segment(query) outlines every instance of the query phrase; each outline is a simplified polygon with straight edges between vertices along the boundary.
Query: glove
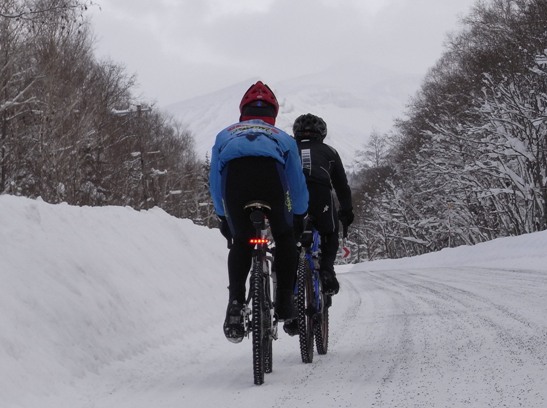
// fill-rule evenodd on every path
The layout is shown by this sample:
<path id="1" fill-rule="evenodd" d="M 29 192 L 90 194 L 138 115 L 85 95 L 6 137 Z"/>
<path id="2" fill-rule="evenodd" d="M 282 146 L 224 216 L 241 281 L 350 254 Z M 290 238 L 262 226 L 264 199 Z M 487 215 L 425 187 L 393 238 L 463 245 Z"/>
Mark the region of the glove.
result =
<path id="1" fill-rule="evenodd" d="M 295 236 L 298 240 L 302 234 L 304 230 L 305 219 L 307 215 L 306 213 L 301 215 L 295 214 L 293 216 L 293 228 Z"/>
<path id="2" fill-rule="evenodd" d="M 348 209 L 350 210 L 339 210 L 338 213 L 338 217 L 343 226 L 347 227 L 348 226 L 353 222 L 354 218 L 353 209 Z"/>
<path id="3" fill-rule="evenodd" d="M 232 237 L 233 239 L 232 234 L 225 216 L 218 216 L 219 220 L 219 228 L 222 235 L 231 243 Z"/>

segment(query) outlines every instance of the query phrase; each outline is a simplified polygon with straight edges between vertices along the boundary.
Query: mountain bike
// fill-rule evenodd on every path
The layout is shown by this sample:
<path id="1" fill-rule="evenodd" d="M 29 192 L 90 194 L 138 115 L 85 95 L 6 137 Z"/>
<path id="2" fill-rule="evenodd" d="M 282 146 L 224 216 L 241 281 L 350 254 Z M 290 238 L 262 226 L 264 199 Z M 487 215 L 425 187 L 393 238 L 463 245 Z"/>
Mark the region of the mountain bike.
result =
<path id="1" fill-rule="evenodd" d="M 270 241 L 268 237 L 267 215 L 271 208 L 266 202 L 254 201 L 248 203 L 244 206 L 256 231 L 254 236 L 249 243 L 254 246 L 252 260 L 252 265 L 250 277 L 250 290 L 243 313 L 244 326 L 246 337 L 252 332 L 253 365 L 254 385 L 260 385 L 264 383 L 264 373 L 272 373 L 272 342 L 277 339 L 277 320 L 274 316 L 274 305 L 272 300 L 275 295 L 275 273 L 270 266 L 273 262 L 273 254 L 269 246 Z"/>
<path id="2" fill-rule="evenodd" d="M 320 254 L 320 236 L 317 230 L 312 226 L 313 220 L 308 220 L 307 226 L 299 241 L 300 251 L 297 271 L 296 302 L 298 313 L 298 330 L 301 356 L 303 363 L 312 363 L 314 353 L 314 338 L 318 354 L 323 355 L 327 353 L 328 349 L 329 321 L 329 308 L 332 302 L 331 295 L 325 294 L 322 289 L 319 266 Z"/>

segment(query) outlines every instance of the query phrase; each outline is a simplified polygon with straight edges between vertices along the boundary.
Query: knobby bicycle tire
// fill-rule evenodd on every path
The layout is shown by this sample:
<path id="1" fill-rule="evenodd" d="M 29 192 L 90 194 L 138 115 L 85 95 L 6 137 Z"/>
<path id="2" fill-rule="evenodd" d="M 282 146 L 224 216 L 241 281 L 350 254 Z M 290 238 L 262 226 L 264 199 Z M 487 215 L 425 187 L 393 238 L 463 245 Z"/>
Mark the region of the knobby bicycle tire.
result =
<path id="1" fill-rule="evenodd" d="M 329 295 L 321 294 L 321 311 L 317 316 L 318 320 L 314 323 L 314 330 L 315 340 L 317 351 L 319 355 L 323 355 L 327 354 L 328 350 L 329 332 L 329 310 L 328 303 L 331 299 L 328 299 Z M 321 292 L 321 286 L 319 286 Z"/>
<path id="2" fill-rule="evenodd" d="M 264 345 L 264 312 L 263 308 L 264 300 L 264 284 L 263 267 L 262 262 L 254 262 L 253 266 L 251 283 L 252 291 L 252 332 L 253 354 L 253 365 L 254 385 L 260 385 L 264 383 L 265 364 L 264 363 L 265 350 Z"/>
<path id="3" fill-rule="evenodd" d="M 313 360 L 314 346 L 313 315 L 311 311 L 313 310 L 313 287 L 311 277 L 311 273 L 308 262 L 303 255 L 300 258 L 297 273 L 297 299 L 299 339 L 302 363 L 311 363 Z"/>
<path id="4" fill-rule="evenodd" d="M 271 373 L 273 369 L 273 324 L 271 311 L 273 307 L 271 301 L 271 287 L 268 272 L 269 270 L 266 261 L 262 269 L 263 275 L 263 287 L 264 301 L 262 302 L 263 312 L 263 336 L 264 358 L 264 373 Z"/>

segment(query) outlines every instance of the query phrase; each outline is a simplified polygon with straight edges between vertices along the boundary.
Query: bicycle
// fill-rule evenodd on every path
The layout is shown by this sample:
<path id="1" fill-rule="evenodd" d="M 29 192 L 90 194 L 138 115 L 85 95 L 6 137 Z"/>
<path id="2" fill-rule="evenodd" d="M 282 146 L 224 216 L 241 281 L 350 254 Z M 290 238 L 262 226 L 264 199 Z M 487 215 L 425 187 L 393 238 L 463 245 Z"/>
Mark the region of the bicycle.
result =
<path id="1" fill-rule="evenodd" d="M 329 328 L 329 308 L 332 302 L 331 295 L 323 292 L 319 268 L 320 252 L 320 236 L 317 230 L 312 225 L 313 221 L 309 219 L 305 230 L 302 235 L 299 244 L 300 250 L 297 273 L 297 283 L 295 289 L 298 314 L 298 331 L 302 363 L 309 363 L 313 362 L 314 346 L 314 338 L 318 354 L 323 355 L 328 352 Z"/>
<path id="2" fill-rule="evenodd" d="M 253 367 L 254 385 L 260 385 L 264 383 L 264 374 L 272 372 L 273 361 L 272 354 L 273 349 L 272 342 L 277 339 L 277 320 L 274 316 L 274 305 L 271 296 L 275 296 L 275 272 L 269 267 L 273 262 L 273 255 L 268 245 L 270 241 L 268 237 L 267 215 L 271 208 L 267 203 L 260 201 L 251 201 L 244 206 L 256 231 L 255 236 L 250 239 L 249 243 L 254 246 L 250 279 L 250 288 L 243 314 L 245 336 L 248 337 L 252 332 Z"/>

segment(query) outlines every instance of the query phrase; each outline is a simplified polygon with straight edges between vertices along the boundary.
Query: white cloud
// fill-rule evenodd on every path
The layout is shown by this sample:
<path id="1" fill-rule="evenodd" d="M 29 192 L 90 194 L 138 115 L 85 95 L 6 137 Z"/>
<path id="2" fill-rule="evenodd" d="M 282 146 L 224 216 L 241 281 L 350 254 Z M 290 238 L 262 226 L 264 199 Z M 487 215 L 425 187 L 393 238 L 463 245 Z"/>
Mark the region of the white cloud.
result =
<path id="1" fill-rule="evenodd" d="M 257 13 L 266 13 L 269 11 L 276 0 L 232 0 L 228 1 L 224 0 L 209 0 L 206 2 L 208 12 L 207 21 L 214 21 L 221 17 L 228 16 L 245 15 Z"/>
<path id="2" fill-rule="evenodd" d="M 372 15 L 377 14 L 381 10 L 387 7 L 396 0 L 347 0 L 343 2 L 343 6 L 347 7 L 351 7 L 357 10 L 359 10 L 367 14 Z M 321 0 L 317 2 L 334 8 L 340 8 L 341 4 L 340 0 Z"/>
<path id="3" fill-rule="evenodd" d="M 93 24 L 99 40 L 97 50 L 99 55 L 107 55 L 125 65 L 130 73 L 136 73 L 145 95 L 166 104 L 213 91 L 251 77 L 265 76 L 267 80 L 276 81 L 322 71 L 332 65 L 357 60 L 388 67 L 397 72 L 425 73 L 441 55 L 443 42 L 447 33 L 455 28 L 458 14 L 466 13 L 475 0 L 335 0 L 202 0 L 163 0 L 156 2 L 141 0 L 98 0 L 103 11 L 93 11 Z"/>

